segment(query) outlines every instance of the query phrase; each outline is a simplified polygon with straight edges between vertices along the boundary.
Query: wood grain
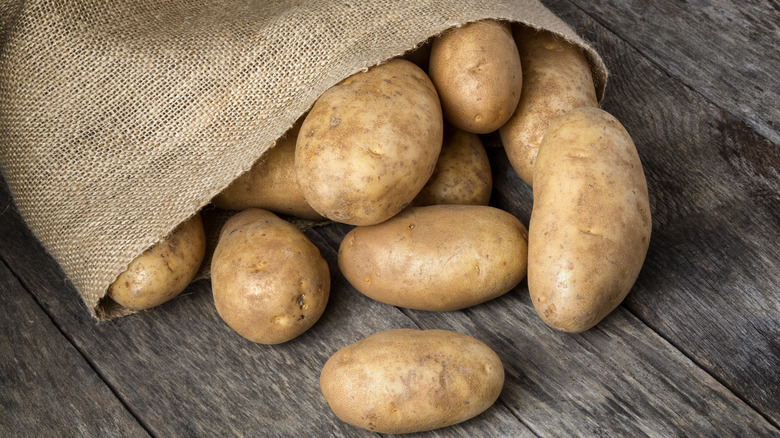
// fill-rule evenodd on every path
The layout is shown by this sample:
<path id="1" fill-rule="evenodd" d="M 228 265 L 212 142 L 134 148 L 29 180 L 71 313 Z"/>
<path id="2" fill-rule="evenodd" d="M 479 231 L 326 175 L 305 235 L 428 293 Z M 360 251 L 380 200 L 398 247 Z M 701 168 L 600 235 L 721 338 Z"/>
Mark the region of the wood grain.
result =
<path id="1" fill-rule="evenodd" d="M 144 429 L 116 397 L 79 353 L 60 332 L 8 269 L 4 263 L 0 262 L 0 351 L 0 436 L 50 436 L 54 433 L 59 436 L 142 437 L 148 435 Z"/>
<path id="2" fill-rule="evenodd" d="M 780 144 L 780 53 L 780 5 L 777 1 L 701 0 L 678 1 L 666 0 L 595 1 L 570 0 L 598 22 L 677 80 L 700 93 L 757 132 L 776 144 Z"/>

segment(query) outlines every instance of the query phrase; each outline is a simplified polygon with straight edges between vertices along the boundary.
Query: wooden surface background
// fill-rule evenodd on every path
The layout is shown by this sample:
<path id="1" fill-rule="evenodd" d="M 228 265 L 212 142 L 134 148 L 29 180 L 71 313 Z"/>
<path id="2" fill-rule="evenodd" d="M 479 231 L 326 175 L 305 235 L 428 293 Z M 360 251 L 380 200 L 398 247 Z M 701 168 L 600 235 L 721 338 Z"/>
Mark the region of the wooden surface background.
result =
<path id="1" fill-rule="evenodd" d="M 3 180 L 0 190 L 0 436 L 171 436 L 346 437 L 375 435 L 342 423 L 331 413 L 318 388 L 319 371 L 327 358 L 340 347 L 380 330 L 403 327 L 452 329 L 474 336 L 496 349 L 505 365 L 506 383 L 498 402 L 479 417 L 459 425 L 415 435 L 422 437 L 530 436 L 780 436 L 780 97 L 780 4 L 776 1 L 694 0 L 682 1 L 544 0 L 601 53 L 612 75 L 602 107 L 617 117 L 634 137 L 648 180 L 654 224 L 651 244 L 641 276 L 623 304 L 594 329 L 575 335 L 554 331 L 539 321 L 530 302 L 526 282 L 501 298 L 463 311 L 438 313 L 405 310 L 377 303 L 356 292 L 337 271 L 336 250 L 349 226 L 334 224 L 306 232 L 332 266 L 332 298 L 322 318 L 308 333 L 277 347 L 254 344 L 236 335 L 216 315 L 207 279 L 194 282 L 181 297 L 152 310 L 97 325 L 68 280 L 20 219 Z M 502 148 L 491 148 L 495 185 L 492 202 L 528 223 L 532 202 L 530 189 L 512 172 Z M 495 144 L 497 136 L 487 135 L 484 141 Z"/>

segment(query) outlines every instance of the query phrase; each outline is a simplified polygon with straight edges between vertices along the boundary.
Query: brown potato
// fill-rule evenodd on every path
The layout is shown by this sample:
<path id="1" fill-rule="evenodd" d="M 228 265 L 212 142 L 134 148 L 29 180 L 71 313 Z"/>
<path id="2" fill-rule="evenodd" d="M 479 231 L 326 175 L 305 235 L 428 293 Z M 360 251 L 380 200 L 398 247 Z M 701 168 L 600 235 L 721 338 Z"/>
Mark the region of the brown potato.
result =
<path id="1" fill-rule="evenodd" d="M 527 265 L 527 230 L 520 221 L 507 212 L 488 206 L 464 205 L 436 205 L 410 208 L 382 224 L 355 228 L 346 235 L 339 249 L 339 266 L 345 278 L 360 292 L 373 299 L 392 305 L 422 310 L 439 311 L 455 310 L 479 304 L 495 298 L 511 290 L 525 277 Z"/>
<path id="2" fill-rule="evenodd" d="M 259 208 L 269 210 L 273 212 L 311 220 L 320 220 L 324 218 L 312 208 L 305 199 L 295 176 L 295 148 L 300 126 L 300 120 L 245 173 L 235 180 L 212 200 L 213 204 L 219 208 L 233 210 L 243 210 L 249 208 Z"/>
<path id="3" fill-rule="evenodd" d="M 422 70 L 409 61 L 396 59 L 348 78 L 330 89 L 320 97 L 304 120 L 297 143 L 296 156 L 296 173 L 306 199 L 316 211 L 335 221 L 356 225 L 367 225 L 381 222 L 395 215 L 411 202 L 431 176 L 441 148 L 443 125 L 439 100 L 433 85 Z"/>
<path id="4" fill-rule="evenodd" d="M 520 58 L 508 23 L 488 20 L 471 23 L 448 31 L 432 42 L 429 73 L 441 99 L 445 120 L 463 130 L 479 134 L 495 131 L 511 117 L 520 99 L 523 78 Z"/>
<path id="5" fill-rule="evenodd" d="M 181 293 L 195 277 L 205 256 L 206 240 L 201 216 L 197 214 L 181 224 L 169 235 L 134 259 L 125 271 L 120 274 L 109 287 L 107 294 L 117 303 L 129 309 L 136 310 L 148 309 L 168 301 Z"/>
<path id="6" fill-rule="evenodd" d="M 517 27 L 513 33 L 520 55 L 524 79 L 520 101 L 511 118 L 499 130 L 500 136 L 511 164 L 520 177 L 529 184 L 533 184 L 533 169 L 539 145 L 546 130 L 553 120 L 578 107 L 598 107 L 598 102 L 590 68 L 581 48 L 546 30 L 539 31 L 530 27 Z"/>
<path id="7" fill-rule="evenodd" d="M 540 317 L 550 326 L 568 332 L 580 332 L 591 328 L 619 305 L 634 284 L 645 259 L 651 232 L 651 221 L 647 186 L 641 163 L 632 139 L 621 124 L 613 117 L 600 109 L 584 107 L 572 111 L 553 122 L 542 141 L 534 170 L 534 204 L 529 227 L 529 252 L 528 285 L 532 301 Z"/>
<path id="8" fill-rule="evenodd" d="M 211 268 L 212 291 L 216 308 L 221 318 L 240 335 L 254 342 L 266 344 L 275 344 L 285 342 L 298 336 L 310 328 L 321 316 L 329 298 L 330 276 L 327 263 L 322 257 L 318 249 L 299 229 L 268 211 L 257 209 L 248 209 L 234 216 L 225 223 L 212 259 Z"/>
<path id="9" fill-rule="evenodd" d="M 480 139 L 477 135 L 451 127 L 445 127 L 442 149 L 432 176 L 428 182 L 414 200 L 413 205 L 418 206 L 441 204 L 487 205 L 490 200 L 492 189 L 492 177 L 489 159 Z"/>
<path id="10" fill-rule="evenodd" d="M 334 413 L 342 420 L 350 424 L 379 433 L 407 433 L 424 431 L 456 424 L 477 416 L 491 406 L 497 399 L 503 386 L 504 372 L 500 358 L 491 348 L 473 337 L 455 332 L 442 330 L 425 330 L 397 329 L 376 333 L 339 350 L 324 365 L 320 379 L 322 393 Z"/>

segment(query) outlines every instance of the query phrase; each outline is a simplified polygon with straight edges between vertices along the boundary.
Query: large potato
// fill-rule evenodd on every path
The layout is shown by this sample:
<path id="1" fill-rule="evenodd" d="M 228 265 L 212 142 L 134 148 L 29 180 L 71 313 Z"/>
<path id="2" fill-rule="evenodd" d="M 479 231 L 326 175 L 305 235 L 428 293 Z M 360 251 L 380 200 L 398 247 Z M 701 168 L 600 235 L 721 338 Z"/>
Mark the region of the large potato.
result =
<path id="1" fill-rule="evenodd" d="M 533 184 L 533 169 L 539 145 L 546 130 L 553 120 L 578 107 L 599 107 L 590 68 L 581 48 L 548 31 L 534 29 L 530 27 L 517 27 L 514 34 L 522 63 L 523 81 L 521 97 L 518 105 L 511 118 L 499 130 L 500 136 L 511 164 L 520 177 L 529 184 Z"/>
<path id="2" fill-rule="evenodd" d="M 310 328 L 321 316 L 329 298 L 330 276 L 327 262 L 322 258 L 318 249 L 299 229 L 268 211 L 257 209 L 248 209 L 234 216 L 225 223 L 212 259 L 211 274 L 213 297 L 217 311 L 222 319 L 241 336 L 258 343 L 275 344 L 293 339 Z"/>
<path id="3" fill-rule="evenodd" d="M 301 123 L 297 123 L 245 173 L 235 180 L 212 200 L 215 207 L 232 210 L 243 210 L 249 208 L 258 208 L 311 220 L 324 219 L 306 202 L 295 175 L 295 147 Z"/>
<path id="4" fill-rule="evenodd" d="M 583 107 L 566 114 L 551 125 L 540 146 L 534 171 L 534 204 L 529 227 L 529 252 L 528 285 L 532 301 L 539 315 L 551 327 L 570 332 L 581 332 L 595 325 L 620 304 L 633 285 L 641 269 L 648 248 L 651 231 L 651 221 L 647 185 L 640 160 L 631 137 L 616 119 L 600 109 Z"/>
<path id="5" fill-rule="evenodd" d="M 107 294 L 117 303 L 131 310 L 144 310 L 161 304 L 180 294 L 195 277 L 205 256 L 206 240 L 201 216 L 197 214 L 178 226 L 173 232 L 134 259 L 125 271 L 120 274 L 109 287 Z"/>
<path id="6" fill-rule="evenodd" d="M 348 78 L 325 92 L 317 101 L 305 119 L 298 138 L 295 161 L 297 178 L 301 184 L 305 198 L 316 211 L 335 221 L 356 225 L 367 225 L 381 222 L 395 215 L 410 203 L 430 178 L 442 145 L 443 125 L 440 104 L 434 86 L 422 70 L 409 61 L 396 59 Z"/>
<path id="7" fill-rule="evenodd" d="M 500 358 L 491 348 L 474 338 L 453 331 L 397 329 L 377 333 L 339 350 L 324 365 L 320 379 L 322 393 L 333 411 L 340 419 L 350 424 L 380 433 L 409 433 L 434 429 L 462 422 L 482 413 L 496 401 L 503 387 L 504 371 Z"/>
<path id="8" fill-rule="evenodd" d="M 527 230 L 519 220 L 507 212 L 488 206 L 464 205 L 436 205 L 424 207 L 414 207 L 381 224 L 355 228 L 346 235 L 340 246 L 338 260 L 343 275 L 355 288 L 370 298 L 392 305 L 422 310 L 445 311 L 460 309 L 482 303 L 502 295 L 513 288 L 525 277 L 527 265 Z"/>
<path id="9" fill-rule="evenodd" d="M 420 206 L 442 204 L 487 205 L 490 200 L 492 189 L 492 177 L 489 159 L 478 135 L 449 126 L 445 128 L 442 149 L 432 176 L 414 200 L 413 205 Z"/>
<path id="10" fill-rule="evenodd" d="M 445 120 L 463 130 L 479 134 L 495 131 L 511 117 L 520 99 L 523 79 L 521 61 L 508 23 L 488 20 L 471 23 L 448 31 L 432 42 L 429 72 L 441 99 Z"/>

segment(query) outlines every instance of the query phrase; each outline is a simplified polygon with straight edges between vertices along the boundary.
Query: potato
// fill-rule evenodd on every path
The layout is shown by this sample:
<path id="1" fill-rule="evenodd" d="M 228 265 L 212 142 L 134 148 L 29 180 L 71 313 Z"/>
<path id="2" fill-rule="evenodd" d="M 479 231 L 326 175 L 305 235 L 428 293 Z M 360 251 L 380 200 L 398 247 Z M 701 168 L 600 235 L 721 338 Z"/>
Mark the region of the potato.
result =
<path id="1" fill-rule="evenodd" d="M 449 126 L 445 128 L 442 148 L 433 175 L 414 200 L 413 205 L 418 206 L 441 204 L 486 205 L 490 202 L 492 188 L 492 177 L 489 159 L 480 139 L 477 135 Z"/>
<path id="2" fill-rule="evenodd" d="M 569 332 L 580 332 L 591 328 L 617 307 L 628 293 L 639 274 L 648 248 L 651 231 L 651 221 L 647 186 L 641 163 L 632 139 L 621 124 L 613 117 L 600 109 L 584 107 L 572 111 L 553 122 L 542 140 L 534 170 L 534 203 L 529 228 L 529 252 L 528 285 L 532 301 L 539 315 L 550 327 Z"/>
<path id="3" fill-rule="evenodd" d="M 335 221 L 356 225 L 368 225 L 381 222 L 395 215 L 410 203 L 430 178 L 441 148 L 443 132 L 443 124 L 439 100 L 434 87 L 425 73 L 411 62 L 399 58 L 347 78 L 324 93 L 317 101 L 305 119 L 298 138 L 295 160 L 297 178 L 301 184 L 305 198 L 316 211 Z"/>
<path id="4" fill-rule="evenodd" d="M 523 78 L 520 58 L 508 23 L 489 20 L 471 23 L 446 32 L 432 42 L 429 73 L 440 97 L 445 120 L 463 130 L 479 134 L 495 131 L 511 117 L 520 99 Z"/>
<path id="5" fill-rule="evenodd" d="M 429 430 L 459 423 L 479 415 L 497 400 L 504 382 L 504 371 L 500 358 L 491 348 L 474 338 L 467 335 L 445 330 L 429 330 L 395 329 L 376 333 L 339 350 L 324 365 L 320 379 L 322 393 L 335 415 L 347 423 L 379 433 L 408 433 Z"/>
<path id="6" fill-rule="evenodd" d="M 205 256 L 206 240 L 201 216 L 197 214 L 181 224 L 165 238 L 142 253 L 131 262 L 126 270 L 119 275 L 108 288 L 107 295 L 119 304 L 129 309 L 138 310 L 148 309 L 168 301 L 181 293 L 195 277 Z"/>
<path id="7" fill-rule="evenodd" d="M 322 257 L 318 249 L 299 229 L 268 211 L 260 209 L 247 209 L 229 219 L 223 227 L 211 264 L 211 278 L 214 303 L 221 318 L 240 335 L 254 342 L 265 344 L 278 344 L 295 338 L 310 328 L 320 318 L 328 301 L 330 288 L 330 275 L 327 263 Z"/>
<path id="8" fill-rule="evenodd" d="M 213 204 L 219 208 L 233 210 L 243 210 L 249 208 L 257 208 L 269 210 L 273 212 L 311 220 L 320 220 L 324 218 L 312 208 L 305 199 L 295 176 L 295 148 L 301 122 L 297 123 L 245 173 L 235 180 L 212 200 Z"/>
<path id="9" fill-rule="evenodd" d="M 578 107 L 599 107 L 590 68 L 581 48 L 548 31 L 538 31 L 530 27 L 517 27 L 514 35 L 520 54 L 524 78 L 520 101 L 514 113 L 507 123 L 499 129 L 500 136 L 511 164 L 520 177 L 529 184 L 533 185 L 533 169 L 539 145 L 546 130 L 553 120 Z"/>
<path id="10" fill-rule="evenodd" d="M 412 207 L 382 224 L 355 228 L 346 235 L 340 246 L 338 258 L 340 269 L 346 279 L 360 292 L 373 299 L 392 305 L 421 310 L 440 311 L 456 310 L 479 304 L 500 296 L 513 288 L 525 277 L 527 265 L 527 230 L 520 221 L 510 214 L 494 207 L 467 205 L 436 205 L 424 207 Z"/>

